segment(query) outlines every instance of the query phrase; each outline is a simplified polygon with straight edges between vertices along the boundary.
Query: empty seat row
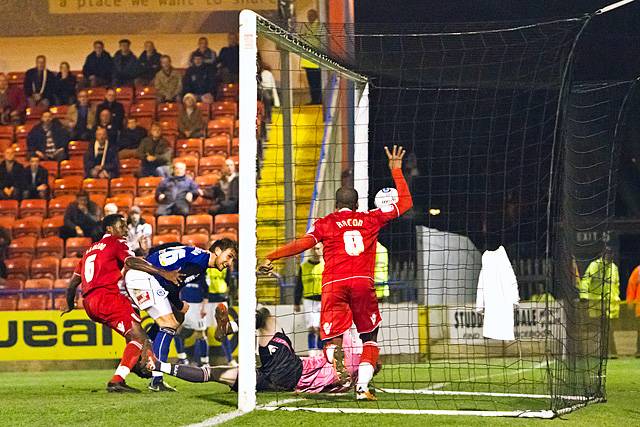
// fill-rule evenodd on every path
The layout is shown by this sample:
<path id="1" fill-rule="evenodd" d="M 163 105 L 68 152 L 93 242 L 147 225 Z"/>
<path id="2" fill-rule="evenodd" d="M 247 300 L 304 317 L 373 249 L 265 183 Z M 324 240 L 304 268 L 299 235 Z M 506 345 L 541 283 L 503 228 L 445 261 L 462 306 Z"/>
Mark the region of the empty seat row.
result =
<path id="1" fill-rule="evenodd" d="M 59 310 L 61 307 L 66 306 L 66 299 L 64 295 L 56 295 L 52 302 L 51 296 L 45 295 L 25 295 L 21 296 L 15 295 L 0 295 L 0 311 L 31 310 L 47 310 L 54 309 Z M 78 310 L 83 308 L 83 302 L 81 297 L 77 297 L 75 304 L 75 306 Z"/>

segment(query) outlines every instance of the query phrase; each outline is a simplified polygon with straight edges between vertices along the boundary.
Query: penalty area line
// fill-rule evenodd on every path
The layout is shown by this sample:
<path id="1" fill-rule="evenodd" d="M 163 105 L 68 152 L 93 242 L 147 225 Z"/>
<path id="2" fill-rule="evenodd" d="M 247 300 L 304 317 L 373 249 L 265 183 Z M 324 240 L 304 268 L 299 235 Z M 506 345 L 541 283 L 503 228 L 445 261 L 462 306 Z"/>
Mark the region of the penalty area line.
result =
<path id="1" fill-rule="evenodd" d="M 239 410 L 235 410 L 230 412 L 220 414 L 210 418 L 202 421 L 198 423 L 190 424 L 184 427 L 207 427 L 219 425 L 239 417 L 247 414 L 248 413 Z M 255 408 L 258 409 L 271 408 L 292 403 L 299 401 L 306 400 L 301 398 L 294 398 L 290 399 L 280 400 L 275 400 L 267 403 L 263 405 L 259 405 Z"/>

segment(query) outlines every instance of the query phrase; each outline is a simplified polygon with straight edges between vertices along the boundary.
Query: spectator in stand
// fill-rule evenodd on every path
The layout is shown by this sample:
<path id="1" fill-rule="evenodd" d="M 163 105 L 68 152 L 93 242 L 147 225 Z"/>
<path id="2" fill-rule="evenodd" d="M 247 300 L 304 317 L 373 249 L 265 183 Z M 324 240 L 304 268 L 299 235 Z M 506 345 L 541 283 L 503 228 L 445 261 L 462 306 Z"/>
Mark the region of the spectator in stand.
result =
<path id="1" fill-rule="evenodd" d="M 104 50 L 104 46 L 103 42 L 98 40 L 93 43 L 94 51 L 86 57 L 82 72 L 83 72 L 84 80 L 83 85 L 92 87 L 108 85 L 112 82 L 113 64 L 113 60 L 110 54 Z"/>
<path id="2" fill-rule="evenodd" d="M 156 75 L 154 80 L 154 84 L 159 102 L 176 102 L 182 92 L 182 76 L 179 71 L 173 68 L 172 65 L 170 56 L 163 54 L 160 60 L 161 68 Z"/>
<path id="3" fill-rule="evenodd" d="M 160 184 L 156 190 L 156 198 L 158 202 L 157 215 L 188 215 L 190 210 L 190 205 L 198 195 L 198 186 L 195 181 L 186 175 L 186 164 L 182 162 L 176 162 L 174 165 L 174 171 L 173 176 L 166 177 Z"/>
<path id="4" fill-rule="evenodd" d="M 72 140 L 89 140 L 91 138 L 96 121 L 96 109 L 90 105 L 88 98 L 88 94 L 86 90 L 80 90 L 78 93 L 76 102 L 70 106 L 67 112 L 65 120 L 63 122 L 69 133 Z"/>
<path id="5" fill-rule="evenodd" d="M 116 92 L 114 88 L 107 88 L 105 95 L 105 100 L 97 106 L 96 114 L 99 118 L 101 111 L 105 110 L 109 110 L 112 116 L 111 121 L 114 128 L 119 131 L 122 128 L 125 115 L 124 105 L 116 100 Z"/>
<path id="6" fill-rule="evenodd" d="M 116 214 L 118 213 L 118 206 L 114 203 L 108 203 L 104 205 L 103 214 L 103 218 L 109 215 Z"/>
<path id="7" fill-rule="evenodd" d="M 144 50 L 139 57 L 139 60 L 142 70 L 140 77 L 140 83 L 146 85 L 150 84 L 160 69 L 161 54 L 158 53 L 152 41 L 146 41 L 144 44 Z"/>
<path id="8" fill-rule="evenodd" d="M 61 62 L 60 66 L 60 70 L 57 76 L 55 95 L 57 105 L 69 105 L 75 103 L 76 97 L 76 92 L 77 80 L 75 75 L 70 70 L 70 66 L 68 62 Z"/>
<path id="9" fill-rule="evenodd" d="M 259 79 L 258 92 L 258 99 L 263 101 L 265 108 L 265 123 L 271 123 L 272 108 L 281 106 L 277 90 L 275 79 L 271 71 L 271 67 L 262 61 L 260 54 L 258 52 L 257 65 Z"/>
<path id="10" fill-rule="evenodd" d="M 4 150 L 4 159 L 0 164 L 0 199 L 20 199 L 22 195 L 22 182 L 24 175 L 24 171 L 23 167 L 19 162 L 15 161 L 15 152 L 12 146 Z"/>
<path id="11" fill-rule="evenodd" d="M 109 179 L 119 177 L 119 167 L 117 147 L 116 143 L 109 140 L 106 128 L 98 127 L 95 134 L 95 141 L 90 145 L 88 150 L 84 156 L 84 160 L 85 178 L 104 178 Z"/>
<path id="12" fill-rule="evenodd" d="M 127 222 L 128 226 L 128 230 L 127 241 L 129 248 L 135 252 L 135 254 L 139 256 L 146 255 L 146 251 L 151 247 L 152 229 L 151 225 L 147 223 L 141 215 L 141 209 L 137 206 L 132 206 L 129 211 Z"/>
<path id="13" fill-rule="evenodd" d="M 150 131 L 150 135 L 144 138 L 140 143 L 137 154 L 141 161 L 140 177 L 153 176 L 169 177 L 172 154 L 171 146 L 166 139 L 162 138 L 162 129 L 159 123 L 152 123 Z"/>
<path id="14" fill-rule="evenodd" d="M 5 278 L 7 276 L 6 272 L 6 268 L 5 261 L 8 257 L 8 251 L 11 241 L 10 231 L 5 228 L 0 226 L 0 277 Z"/>
<path id="15" fill-rule="evenodd" d="M 236 171 L 236 167 L 232 158 L 225 161 L 225 168 L 222 179 L 215 185 L 211 187 L 199 190 L 199 194 L 204 198 L 213 200 L 212 206 L 209 211 L 211 215 L 224 214 L 229 214 L 238 213 L 239 207 L 239 180 Z"/>
<path id="16" fill-rule="evenodd" d="M 305 71 L 309 88 L 311 100 L 309 104 L 321 104 L 322 100 L 321 73 L 319 65 L 311 61 L 302 58 L 300 65 Z M 317 48 L 320 47 L 321 42 L 318 36 L 320 33 L 320 23 L 318 13 L 315 9 L 310 9 L 307 14 L 307 21 L 308 19 L 307 30 L 303 35 L 304 39 L 312 46 Z"/>
<path id="17" fill-rule="evenodd" d="M 123 39 L 119 41 L 119 49 L 115 54 L 113 60 L 114 65 L 113 80 L 113 84 L 117 86 L 132 86 L 137 78 L 142 74 L 142 67 L 140 62 L 130 49 L 131 43 L 129 39 Z"/>
<path id="18" fill-rule="evenodd" d="M 97 241 L 103 236 L 101 224 L 102 212 L 98 205 L 89 199 L 88 193 L 82 190 L 76 194 L 76 200 L 68 205 L 65 211 L 64 218 L 64 224 L 60 231 L 61 237 L 65 239 L 72 237 L 90 237 L 93 241 Z"/>
<path id="19" fill-rule="evenodd" d="M 228 46 L 222 48 L 217 60 L 218 76 L 218 81 L 224 83 L 237 82 L 239 77 L 239 56 L 238 33 L 228 33 Z"/>
<path id="20" fill-rule="evenodd" d="M 193 59 L 194 65 L 190 66 L 186 71 L 183 82 L 183 93 L 192 93 L 201 101 L 207 103 L 212 103 L 214 99 L 213 95 L 215 86 L 215 80 L 211 68 L 204 65 L 202 54 L 197 51 L 193 53 Z"/>
<path id="21" fill-rule="evenodd" d="M 206 128 L 206 124 L 199 109 L 196 104 L 197 103 L 196 98 L 192 93 L 186 93 L 183 98 L 183 107 L 180 112 L 178 126 L 179 136 L 182 138 L 197 138 L 204 137 Z"/>
<path id="22" fill-rule="evenodd" d="M 208 39 L 205 37 L 200 37 L 198 40 L 198 45 L 197 49 L 192 52 L 189 59 L 189 65 L 195 65 L 193 60 L 196 53 L 200 53 L 203 58 L 203 63 L 208 66 L 212 69 L 215 65 L 216 61 L 216 54 L 213 50 L 209 48 L 208 43 Z"/>
<path id="23" fill-rule="evenodd" d="M 139 126 L 135 117 L 130 117 L 127 121 L 127 125 L 120 133 L 118 140 L 118 155 L 119 159 L 134 158 L 137 156 L 138 149 L 141 142 L 147 135 L 147 130 L 141 126 Z"/>
<path id="24" fill-rule="evenodd" d="M 35 155 L 42 160 L 53 160 L 60 161 L 67 158 L 67 150 L 69 137 L 67 132 L 58 120 L 54 120 L 50 111 L 44 111 L 40 119 L 40 123 L 32 128 L 27 137 L 27 147 L 29 156 Z"/>
<path id="25" fill-rule="evenodd" d="M 95 138 L 95 133 L 98 128 L 102 128 L 106 129 L 108 138 L 110 142 L 112 142 L 115 147 L 117 147 L 119 143 L 119 133 L 118 131 L 112 122 L 112 116 L 108 110 L 102 110 L 99 115 L 98 121 L 94 127 L 92 133 L 90 140 Z"/>
<path id="26" fill-rule="evenodd" d="M 48 179 L 48 170 L 41 166 L 40 165 L 40 158 L 34 155 L 29 158 L 29 167 L 24 169 L 23 186 L 23 199 L 48 199 L 49 194 Z"/>
<path id="27" fill-rule="evenodd" d="M 24 120 L 26 105 L 26 99 L 22 90 L 17 87 L 11 87 L 7 77 L 4 73 L 0 73 L 0 125 L 16 125 L 22 123 Z"/>
<path id="28" fill-rule="evenodd" d="M 43 54 L 36 57 L 36 66 L 26 71 L 24 83 L 24 91 L 29 107 L 33 109 L 47 109 L 49 105 L 53 105 L 55 101 L 56 75 L 52 72 L 46 69 L 46 58 Z"/>

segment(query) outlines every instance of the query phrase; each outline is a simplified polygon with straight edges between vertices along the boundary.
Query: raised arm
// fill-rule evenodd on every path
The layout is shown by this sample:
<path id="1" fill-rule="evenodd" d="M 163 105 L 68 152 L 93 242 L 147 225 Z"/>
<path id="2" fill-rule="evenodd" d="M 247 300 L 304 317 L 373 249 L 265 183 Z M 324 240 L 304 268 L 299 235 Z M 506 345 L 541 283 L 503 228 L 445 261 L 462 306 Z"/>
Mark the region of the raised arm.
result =
<path id="1" fill-rule="evenodd" d="M 396 205 L 398 209 L 398 216 L 399 216 L 408 211 L 413 205 L 412 197 L 407 183 L 402 172 L 402 161 L 406 152 L 403 147 L 394 145 L 391 151 L 385 145 L 385 152 L 389 160 L 388 164 L 398 193 L 398 201 Z"/>
<path id="2" fill-rule="evenodd" d="M 157 275 L 162 277 L 168 281 L 178 285 L 180 284 L 180 274 L 179 270 L 170 271 L 158 268 L 154 266 L 142 258 L 130 256 L 125 261 L 125 266 L 126 268 L 145 272 L 151 274 Z"/>
<path id="3" fill-rule="evenodd" d="M 260 263 L 257 270 L 263 273 L 269 273 L 273 268 L 272 261 L 279 259 L 296 255 L 305 251 L 306 250 L 311 248 L 317 244 L 316 238 L 308 234 L 304 236 L 284 245 L 268 254 L 265 260 Z"/>

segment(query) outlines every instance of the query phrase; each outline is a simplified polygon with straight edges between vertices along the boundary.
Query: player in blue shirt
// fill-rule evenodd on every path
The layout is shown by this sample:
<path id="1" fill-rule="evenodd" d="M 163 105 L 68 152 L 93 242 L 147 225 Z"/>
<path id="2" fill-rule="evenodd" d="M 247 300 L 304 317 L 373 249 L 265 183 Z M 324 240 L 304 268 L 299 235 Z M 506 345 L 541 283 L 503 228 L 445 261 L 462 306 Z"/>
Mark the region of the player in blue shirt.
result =
<path id="1" fill-rule="evenodd" d="M 166 361 L 171 343 L 180 324 L 176 318 L 174 310 L 184 314 L 188 311 L 189 304 L 180 299 L 180 287 L 169 282 L 160 277 L 130 269 L 125 276 L 125 283 L 126 289 L 136 306 L 141 310 L 145 310 L 149 315 L 158 324 L 159 330 L 154 340 L 153 349 L 159 360 Z M 212 244 L 208 251 L 192 246 L 185 246 L 178 243 L 165 244 L 152 249 L 146 259 L 154 266 L 170 271 L 179 270 L 183 286 L 190 285 L 204 279 L 208 267 L 222 270 L 232 265 L 237 256 L 237 244 L 229 239 L 220 239 Z M 148 388 L 153 391 L 172 391 L 175 390 L 165 384 L 161 375 L 155 374 Z"/>

